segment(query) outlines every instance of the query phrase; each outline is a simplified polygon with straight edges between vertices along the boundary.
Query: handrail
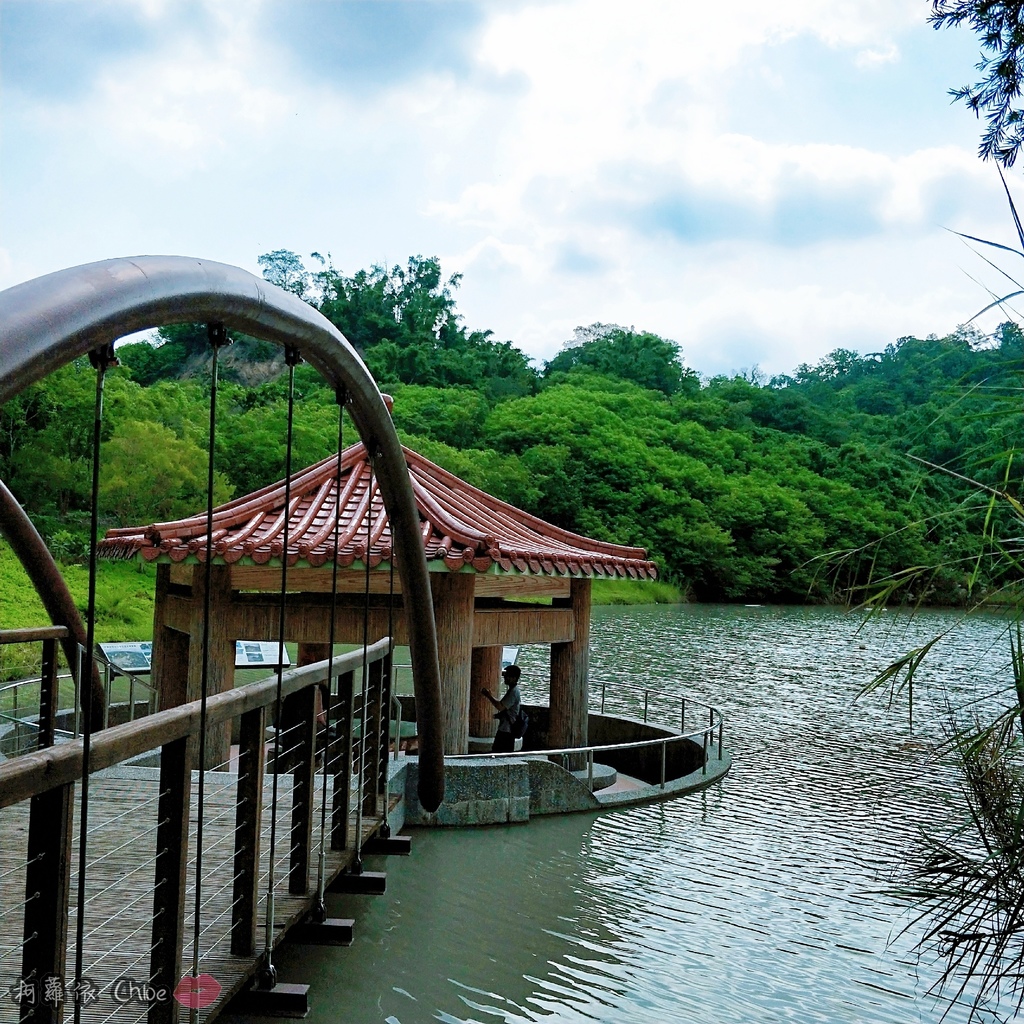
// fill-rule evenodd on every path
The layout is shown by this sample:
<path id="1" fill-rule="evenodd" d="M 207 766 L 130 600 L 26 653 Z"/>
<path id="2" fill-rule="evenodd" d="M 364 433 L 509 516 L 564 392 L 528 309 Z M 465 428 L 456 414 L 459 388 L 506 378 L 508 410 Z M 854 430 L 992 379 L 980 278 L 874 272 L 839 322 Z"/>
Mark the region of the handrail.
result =
<path id="1" fill-rule="evenodd" d="M 718 708 L 703 702 L 692 702 L 709 710 L 709 724 L 700 729 L 687 732 L 673 730 L 669 735 L 642 740 L 611 744 L 595 744 L 583 746 L 537 749 L 503 752 L 485 752 L 448 755 L 445 761 L 458 760 L 506 758 L 533 759 L 547 759 L 554 757 L 586 756 L 588 767 L 588 784 L 590 791 L 594 791 L 594 755 L 600 753 L 627 751 L 650 747 L 662 747 L 660 788 L 664 789 L 666 782 L 666 752 L 668 745 L 701 739 L 703 748 L 701 767 L 702 774 L 707 775 L 708 745 L 714 743 L 717 730 L 718 760 L 722 759 L 724 718 Z M 669 691 L 657 691 L 662 694 L 685 700 L 680 694 L 673 694 Z M 668 729 L 672 727 L 662 725 L 657 727 Z"/>
<path id="2" fill-rule="evenodd" d="M 197 700 L 158 712 L 138 720 L 102 730 L 91 737 L 90 771 L 97 771 L 199 732 L 201 701 Z M 26 754 L 0 764 L 0 809 L 42 792 L 77 781 L 82 777 L 82 743 L 81 739 Z M 272 705 L 276 701 L 277 674 L 263 680 L 207 697 L 206 728 L 220 724 L 247 712 Z M 328 669 L 331 675 L 362 669 L 363 651 L 359 649 L 338 656 L 329 664 L 324 661 L 290 670 L 281 676 L 282 697 L 287 696 L 328 678 Z M 386 637 L 367 648 L 368 661 L 378 661 L 387 655 L 390 639 Z"/>
<path id="3" fill-rule="evenodd" d="M 0 645 L 4 645 L 31 642 L 37 642 L 47 639 L 62 639 L 68 636 L 68 628 L 59 626 L 33 627 L 20 629 L 0 630 Z"/>
<path id="4" fill-rule="evenodd" d="M 580 747 L 571 747 L 532 749 L 508 752 L 485 752 L 447 755 L 445 760 L 506 757 L 541 757 L 582 754 L 590 751 L 597 753 L 635 749 L 663 743 L 673 743 L 683 740 L 695 739 L 718 730 L 720 724 L 716 724 L 689 734 L 674 734 L 666 736 L 614 744 L 589 745 Z"/>

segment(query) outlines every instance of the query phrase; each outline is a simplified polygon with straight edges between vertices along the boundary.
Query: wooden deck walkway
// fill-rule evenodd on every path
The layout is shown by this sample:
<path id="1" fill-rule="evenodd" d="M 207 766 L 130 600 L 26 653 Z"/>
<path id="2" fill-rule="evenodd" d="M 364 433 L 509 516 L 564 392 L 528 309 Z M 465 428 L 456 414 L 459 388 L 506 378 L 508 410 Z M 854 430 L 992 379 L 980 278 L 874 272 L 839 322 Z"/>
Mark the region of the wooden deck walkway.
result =
<path id="1" fill-rule="evenodd" d="M 115 983 L 127 977 L 142 987 L 149 982 L 159 781 L 158 769 L 118 767 L 91 776 L 88 826 L 84 958 L 82 974 L 98 994 L 94 1003 L 82 1009 L 82 1020 L 90 1023 L 145 1021 L 150 1005 L 140 997 L 120 1003 L 115 997 Z M 222 988 L 217 1000 L 199 1012 L 200 1022 L 214 1018 L 255 972 L 260 956 L 235 956 L 230 951 L 237 774 L 213 771 L 206 773 L 200 927 L 200 973 L 211 975 Z M 0 1024 L 16 1024 L 22 1012 L 11 991 L 19 983 L 24 927 L 32 927 L 31 897 L 26 905 L 24 882 L 30 806 L 25 802 L 0 809 Z M 315 901 L 322 773 L 316 778 L 314 849 L 309 894 L 300 897 L 288 893 L 292 798 L 291 775 L 279 775 L 276 827 L 274 945 L 281 941 L 287 929 L 306 915 Z M 270 849 L 272 774 L 264 777 L 264 797 L 260 831 L 260 891 L 256 954 L 264 948 Z M 193 773 L 185 931 L 188 941 L 183 953 L 183 973 L 191 972 L 194 911 L 198 773 Z M 76 807 L 72 856 L 72 898 L 69 918 L 66 980 L 75 978 L 76 907 L 79 821 Z M 350 816 L 348 850 L 327 850 L 327 882 L 353 862 L 356 822 L 354 811 Z M 380 829 L 380 817 L 362 820 L 364 841 Z M 65 1003 L 65 1020 L 71 1020 L 74 1007 Z M 331 811 L 328 793 L 327 826 L 329 832 Z"/>

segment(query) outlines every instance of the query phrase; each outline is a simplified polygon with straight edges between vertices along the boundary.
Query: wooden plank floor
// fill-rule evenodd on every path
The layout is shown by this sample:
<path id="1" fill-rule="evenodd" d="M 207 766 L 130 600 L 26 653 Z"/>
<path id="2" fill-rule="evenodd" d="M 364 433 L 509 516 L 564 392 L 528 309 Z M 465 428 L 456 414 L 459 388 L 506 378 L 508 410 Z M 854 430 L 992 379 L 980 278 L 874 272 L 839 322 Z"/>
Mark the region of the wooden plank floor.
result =
<path id="1" fill-rule="evenodd" d="M 158 771 L 134 768 L 97 773 L 91 779 L 88 827 L 83 975 L 101 991 L 95 1002 L 82 1012 L 82 1020 L 90 1023 L 144 1021 L 149 1006 L 140 1000 L 121 1004 L 113 999 L 113 983 L 126 976 L 141 984 L 148 983 L 156 845 Z M 254 972 L 259 958 L 234 956 L 230 951 L 236 776 L 225 772 L 208 772 L 205 785 L 203 879 L 200 895 L 200 972 L 212 975 L 223 988 L 216 1002 L 199 1012 L 201 1022 L 213 1018 Z M 0 1024 L 15 1024 L 20 1011 L 9 992 L 20 976 L 28 818 L 28 803 L 0 810 Z M 302 897 L 287 894 L 290 851 L 291 775 L 279 775 L 275 864 L 275 946 L 287 929 L 307 913 L 315 897 L 322 775 L 317 776 L 310 894 Z M 260 847 L 261 892 L 258 937 L 259 950 L 264 944 L 270 850 L 272 776 L 266 776 Z M 197 825 L 197 778 L 193 774 L 189 885 L 186 897 L 186 944 L 183 954 L 183 974 L 191 971 L 195 898 L 195 841 Z M 352 850 L 327 852 L 327 881 L 352 862 Z M 74 979 L 77 914 L 73 906 L 69 918 L 69 951 L 65 978 Z M 72 864 L 72 893 L 77 894 L 78 843 L 76 839 Z M 380 826 L 380 818 L 362 819 L 364 839 Z M 350 846 L 354 845 L 356 822 L 353 814 L 349 827 Z M 67 1005 L 65 1017 L 70 1020 L 73 1007 Z M 76 810 L 75 835 L 80 832 Z M 26 908 L 31 922 L 31 900 Z"/>

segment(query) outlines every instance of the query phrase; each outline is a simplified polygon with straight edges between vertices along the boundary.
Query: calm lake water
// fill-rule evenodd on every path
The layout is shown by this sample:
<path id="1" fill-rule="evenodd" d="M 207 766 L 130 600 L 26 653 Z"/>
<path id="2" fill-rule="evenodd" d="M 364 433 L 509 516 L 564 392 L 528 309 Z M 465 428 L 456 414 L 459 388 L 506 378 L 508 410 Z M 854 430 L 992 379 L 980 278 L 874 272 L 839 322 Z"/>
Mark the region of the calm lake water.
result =
<path id="1" fill-rule="evenodd" d="M 625 682 L 677 689 L 722 708 L 734 764 L 727 779 L 701 794 L 655 805 L 485 829 L 414 832 L 412 857 L 389 860 L 387 897 L 332 897 L 330 913 L 358 919 L 351 949 L 293 948 L 280 954 L 281 979 L 311 983 L 312 1022 L 650 1022 L 692 1018 L 710 1022 L 938 1022 L 948 1005 L 928 994 L 938 972 L 931 958 L 918 958 L 906 908 L 884 894 L 903 852 L 921 827 L 948 821 L 957 790 L 953 775 L 930 754 L 928 740 L 940 736 L 945 692 L 960 700 L 986 697 L 1009 672 L 1008 642 L 1001 620 L 977 617 L 963 623 L 935 649 L 915 688 L 915 730 L 909 731 L 905 696 L 890 709 L 883 694 L 855 700 L 861 687 L 890 660 L 958 621 L 951 614 L 885 615 L 869 623 L 836 609 L 688 605 L 595 610 L 592 637 L 592 692 L 606 684 L 608 707 L 641 710 L 643 702 L 621 689 Z M 546 700 L 546 649 L 522 649 L 526 699 Z M 968 1008 L 954 1005 L 945 1021 L 967 1021 Z"/>

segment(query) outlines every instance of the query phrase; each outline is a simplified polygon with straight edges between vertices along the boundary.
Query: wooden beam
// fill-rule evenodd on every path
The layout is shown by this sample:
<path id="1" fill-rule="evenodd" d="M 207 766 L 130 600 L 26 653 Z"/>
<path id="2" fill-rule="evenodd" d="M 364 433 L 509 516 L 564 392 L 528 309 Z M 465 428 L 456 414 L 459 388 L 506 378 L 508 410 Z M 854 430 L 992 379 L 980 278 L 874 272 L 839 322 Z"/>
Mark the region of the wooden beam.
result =
<path id="1" fill-rule="evenodd" d="M 235 593 L 230 606 L 224 609 L 225 627 L 237 639 L 264 640 L 278 635 L 280 616 L 279 598 L 259 594 L 239 594 Z M 289 641 L 301 643 L 317 643 L 330 634 L 331 601 L 328 595 L 287 595 L 284 633 Z M 338 643 L 362 643 L 364 615 L 362 595 L 339 595 L 335 617 L 335 638 Z M 369 634 L 372 642 L 385 636 L 388 630 L 389 616 L 386 597 L 371 594 L 369 613 Z M 404 613 L 397 602 L 393 618 L 397 644 L 408 642 Z"/>
<path id="2" fill-rule="evenodd" d="M 526 596 L 561 597 L 568 597 L 570 592 L 570 579 L 566 577 L 509 574 L 502 573 L 483 573 L 476 576 L 475 593 L 478 598 L 488 597 L 521 598 Z"/>
<path id="3" fill-rule="evenodd" d="M 239 591 L 252 591 L 260 593 L 279 594 L 281 586 L 281 566 L 252 566 L 235 564 L 231 566 L 232 588 Z M 289 567 L 287 581 L 288 591 L 315 594 L 332 594 L 332 568 L 329 562 L 320 568 Z M 366 586 L 366 569 L 361 566 L 357 568 L 339 569 L 337 582 L 338 594 L 363 594 Z M 374 594 L 388 594 L 390 590 L 390 574 L 385 568 L 370 572 L 370 592 Z M 396 595 L 401 593 L 400 578 L 396 575 L 394 581 Z"/>
<path id="4" fill-rule="evenodd" d="M 575 635 L 575 621 L 570 608 L 539 605 L 532 605 L 511 609 L 495 608 L 475 609 L 473 625 L 473 647 L 487 647 L 514 644 L 571 642 Z"/>

